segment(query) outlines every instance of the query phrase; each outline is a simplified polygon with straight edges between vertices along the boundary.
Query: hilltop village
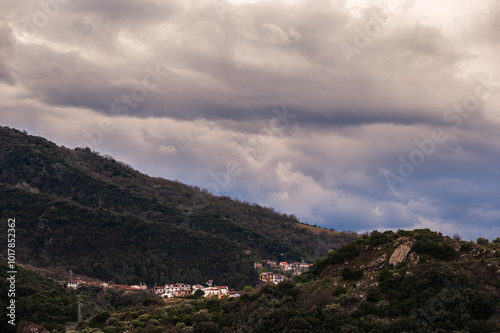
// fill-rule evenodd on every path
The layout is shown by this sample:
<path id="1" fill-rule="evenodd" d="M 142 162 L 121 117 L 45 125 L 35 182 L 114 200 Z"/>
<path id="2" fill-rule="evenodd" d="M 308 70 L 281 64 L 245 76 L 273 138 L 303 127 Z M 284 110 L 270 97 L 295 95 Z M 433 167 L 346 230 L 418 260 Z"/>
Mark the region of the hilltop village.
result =
<path id="1" fill-rule="evenodd" d="M 124 291 L 126 293 L 141 292 L 150 292 L 162 298 L 187 297 L 192 295 L 220 298 L 225 296 L 230 297 L 238 297 L 241 295 L 236 291 L 232 290 L 227 286 L 219 286 L 213 285 L 213 280 L 209 280 L 205 286 L 199 284 L 191 285 L 184 283 L 167 284 L 150 288 L 146 284 L 133 285 L 113 284 L 102 282 L 93 282 L 85 281 L 85 279 L 77 278 L 78 279 L 67 281 L 65 284 L 67 288 L 77 289 L 84 286 L 89 287 L 96 287 L 106 289 L 110 288 Z M 294 262 L 295 263 L 279 262 L 271 260 L 254 261 L 254 267 L 259 274 L 259 281 L 262 283 L 271 283 L 278 284 L 286 278 L 295 276 L 307 271 L 313 264 Z"/>

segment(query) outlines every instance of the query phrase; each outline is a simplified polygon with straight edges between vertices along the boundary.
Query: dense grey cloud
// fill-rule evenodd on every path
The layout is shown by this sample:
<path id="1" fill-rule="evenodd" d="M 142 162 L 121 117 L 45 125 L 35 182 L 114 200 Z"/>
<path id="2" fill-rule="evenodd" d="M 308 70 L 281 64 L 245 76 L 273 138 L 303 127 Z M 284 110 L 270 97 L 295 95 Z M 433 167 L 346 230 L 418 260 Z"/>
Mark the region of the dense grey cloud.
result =
<path id="1" fill-rule="evenodd" d="M 328 1 L 142 1 L 80 1 L 46 0 L 0 3 L 0 102 L 3 124 L 26 130 L 70 147 L 85 145 L 101 152 L 111 154 L 149 174 L 176 179 L 222 194 L 253 201 L 293 214 L 308 222 L 338 229 L 362 231 L 374 229 L 427 227 L 471 237 L 499 234 L 499 172 L 500 76 L 497 58 L 500 7 L 494 0 L 477 5 L 472 1 L 407 1 L 390 3 L 364 0 Z M 240 167 L 238 174 L 230 173 L 231 165 Z"/>

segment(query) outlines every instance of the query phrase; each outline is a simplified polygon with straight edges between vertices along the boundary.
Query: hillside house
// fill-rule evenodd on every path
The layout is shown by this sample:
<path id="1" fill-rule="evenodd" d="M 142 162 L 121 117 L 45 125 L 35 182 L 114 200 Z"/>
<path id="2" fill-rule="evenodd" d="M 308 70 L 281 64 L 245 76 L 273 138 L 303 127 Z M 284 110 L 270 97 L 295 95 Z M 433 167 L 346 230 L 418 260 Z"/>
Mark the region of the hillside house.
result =
<path id="1" fill-rule="evenodd" d="M 260 274 L 259 275 L 259 280 L 266 283 L 274 281 L 273 280 L 274 273 L 270 272 L 264 272 Z"/>
<path id="2" fill-rule="evenodd" d="M 204 288 L 203 291 L 205 292 L 204 296 L 207 297 L 214 295 L 215 295 L 219 294 L 219 290 L 211 287 L 206 287 L 208 288 Z"/>
<path id="3" fill-rule="evenodd" d="M 283 271 L 286 271 L 290 269 L 289 264 L 286 262 L 281 262 L 280 261 L 279 266 Z"/>
<path id="4" fill-rule="evenodd" d="M 215 286 L 211 288 L 213 288 L 218 289 L 220 294 L 222 294 L 227 295 L 229 292 L 229 288 L 226 286 Z"/>
<path id="5" fill-rule="evenodd" d="M 192 292 L 191 288 L 188 284 L 182 283 L 178 283 L 174 284 L 166 284 L 163 289 L 163 293 L 159 295 L 161 296 L 160 297 L 168 298 L 175 297 L 182 297 L 187 296 L 192 294 Z"/>
<path id="6" fill-rule="evenodd" d="M 69 281 L 67 284 L 67 288 L 70 288 L 77 289 L 80 283 L 78 282 L 80 281 Z"/>
<path id="7" fill-rule="evenodd" d="M 205 293 L 205 297 L 210 297 L 216 295 L 220 298 L 219 296 L 229 295 L 229 290 L 227 286 L 213 286 L 211 287 L 204 288 L 202 289 Z"/>
<path id="8" fill-rule="evenodd" d="M 175 291 L 173 294 L 174 297 L 184 297 L 192 295 L 192 291 L 190 290 L 177 290 L 179 291 Z"/>
<path id="9" fill-rule="evenodd" d="M 279 266 L 278 265 L 276 261 L 270 260 L 265 260 L 265 264 L 268 266 L 275 268 Z"/>
<path id="10" fill-rule="evenodd" d="M 304 272 L 308 270 L 312 265 L 313 267 L 313 264 L 307 263 L 301 263 L 300 266 L 300 271 Z"/>
<path id="11" fill-rule="evenodd" d="M 109 285 L 106 283 L 92 282 L 88 282 L 81 279 L 76 279 L 78 280 L 73 280 L 66 283 L 66 287 L 76 289 L 84 286 L 93 287 L 104 288 L 104 289 L 108 288 Z"/>
<path id="12" fill-rule="evenodd" d="M 284 280 L 284 276 L 280 274 L 276 274 L 271 272 L 264 272 L 259 275 L 260 282 L 261 281 L 267 283 L 271 282 L 275 284 L 277 284 Z"/>
<path id="13" fill-rule="evenodd" d="M 277 284 L 283 281 L 284 280 L 284 276 L 280 274 L 274 274 L 273 277 L 273 283 L 276 284 Z"/>
<path id="14" fill-rule="evenodd" d="M 165 293 L 165 289 L 164 286 L 156 286 L 153 288 L 153 292 L 158 295 L 164 294 Z"/>

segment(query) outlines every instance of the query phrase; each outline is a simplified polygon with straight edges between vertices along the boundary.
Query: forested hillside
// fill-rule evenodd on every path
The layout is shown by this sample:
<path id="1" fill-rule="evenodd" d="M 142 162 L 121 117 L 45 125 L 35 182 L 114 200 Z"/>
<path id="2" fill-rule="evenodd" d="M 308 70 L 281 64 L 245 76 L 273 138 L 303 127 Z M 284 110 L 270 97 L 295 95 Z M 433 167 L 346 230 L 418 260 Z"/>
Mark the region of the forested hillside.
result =
<path id="1" fill-rule="evenodd" d="M 76 294 L 57 284 L 53 280 L 45 278 L 28 269 L 17 266 L 16 269 L 15 298 L 8 297 L 7 290 L 9 289 L 7 277 L 7 271 L 10 271 L 6 261 L 0 257 L 0 289 L 2 292 L 0 295 L 0 312 L 2 320 L 0 324 L 0 332 L 16 332 L 16 328 L 20 328 L 19 324 L 23 322 L 30 322 L 38 324 L 50 330 L 63 328 L 67 322 L 76 321 L 77 317 L 77 301 Z M 15 299 L 15 322 L 17 327 L 9 324 L 7 320 L 7 308 L 11 299 Z"/>
<path id="2" fill-rule="evenodd" d="M 28 135 L 14 129 L 0 127 L 0 190 L 2 198 L 0 213 L 2 219 L 17 218 L 19 260 L 39 267 L 62 266 L 81 274 L 124 283 L 142 281 L 150 284 L 181 281 L 190 282 L 202 282 L 208 278 L 236 286 L 255 282 L 256 277 L 251 267 L 251 260 L 266 259 L 293 261 L 305 260 L 310 262 L 334 249 L 359 237 L 355 234 L 316 228 L 299 223 L 296 218 L 255 204 L 244 203 L 225 197 L 217 197 L 197 188 L 164 179 L 149 177 L 108 156 L 101 156 L 87 148 L 66 149 L 42 138 Z"/>
<path id="3" fill-rule="evenodd" d="M 250 256 L 243 253 L 246 248 L 221 236 L 195 231 L 176 225 L 154 222 L 128 214 L 121 214 L 101 209 L 90 209 L 70 201 L 62 200 L 50 195 L 34 194 L 23 190 L 0 185 L 0 195 L 5 199 L 0 204 L 1 210 L 10 216 L 16 216 L 16 249 L 18 261 L 41 267 L 60 266 L 88 276 L 124 283 L 147 283 L 151 285 L 160 281 L 204 281 L 208 277 L 216 277 L 221 282 L 240 285 L 242 276 L 250 275 L 251 269 Z"/>

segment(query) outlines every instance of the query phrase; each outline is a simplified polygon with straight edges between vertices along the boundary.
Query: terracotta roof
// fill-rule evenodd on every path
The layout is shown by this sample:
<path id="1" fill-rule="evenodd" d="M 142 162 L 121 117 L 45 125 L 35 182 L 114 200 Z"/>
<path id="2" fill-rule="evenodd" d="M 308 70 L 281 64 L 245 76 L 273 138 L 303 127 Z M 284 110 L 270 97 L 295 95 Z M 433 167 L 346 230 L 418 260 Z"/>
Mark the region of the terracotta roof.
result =
<path id="1" fill-rule="evenodd" d="M 129 288 L 131 287 L 128 285 L 123 285 L 115 284 L 110 285 L 115 288 L 120 288 L 124 289 Z"/>

